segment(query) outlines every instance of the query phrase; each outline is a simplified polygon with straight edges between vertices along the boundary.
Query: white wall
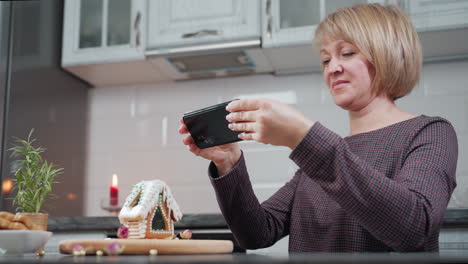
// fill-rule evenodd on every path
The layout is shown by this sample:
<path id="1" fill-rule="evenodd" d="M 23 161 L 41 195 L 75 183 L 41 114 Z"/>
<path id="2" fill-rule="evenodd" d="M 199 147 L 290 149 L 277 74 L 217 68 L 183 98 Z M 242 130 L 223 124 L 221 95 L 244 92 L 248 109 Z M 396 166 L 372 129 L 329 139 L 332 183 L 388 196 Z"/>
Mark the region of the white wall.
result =
<path id="1" fill-rule="evenodd" d="M 320 74 L 315 74 L 284 76 L 261 75 L 216 79 L 161 83 L 135 86 L 94 88 L 90 93 L 90 103 L 86 178 L 85 211 L 86 216 L 107 215 L 100 207 L 100 200 L 108 196 L 108 188 L 113 173 L 118 174 L 121 198 L 125 197 L 132 185 L 141 180 L 158 178 L 168 182 L 183 213 L 215 213 L 219 212 L 207 174 L 208 161 L 192 155 L 181 143 L 182 136 L 177 133 L 180 118 L 186 112 L 235 98 L 242 94 L 277 93 L 287 93 L 289 102 L 296 98 L 294 106 L 312 119 L 317 120 L 344 137 L 348 130 L 347 113 L 334 105 Z M 402 108 L 415 114 L 438 115 L 449 119 L 457 130 L 459 141 L 458 186 L 449 207 L 468 207 L 468 90 L 468 61 L 456 61 L 452 62 L 425 64 L 421 82 L 411 94 L 397 102 Z M 267 146 L 256 143 L 241 143 L 244 150 L 250 174 L 259 199 L 263 201 L 293 175 L 297 167 L 287 158 L 290 152 L 287 148 Z"/>

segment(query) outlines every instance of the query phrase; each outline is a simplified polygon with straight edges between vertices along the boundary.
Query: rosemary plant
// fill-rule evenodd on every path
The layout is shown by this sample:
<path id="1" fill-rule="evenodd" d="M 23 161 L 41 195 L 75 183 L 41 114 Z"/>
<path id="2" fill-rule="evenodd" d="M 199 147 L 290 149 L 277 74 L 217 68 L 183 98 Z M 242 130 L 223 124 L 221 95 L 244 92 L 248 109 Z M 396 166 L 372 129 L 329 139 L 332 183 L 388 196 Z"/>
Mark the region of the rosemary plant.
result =
<path id="1" fill-rule="evenodd" d="M 13 204 L 18 212 L 36 213 L 40 212 L 45 201 L 49 196 L 52 189 L 52 185 L 57 182 L 55 180 L 56 176 L 60 174 L 63 169 L 61 168 L 55 168 L 55 165 L 44 160 L 41 155 L 46 149 L 39 147 L 35 147 L 31 144 L 36 140 L 31 138 L 34 129 L 32 129 L 29 134 L 27 140 L 16 138 L 16 145 L 10 149 L 11 153 L 11 157 L 17 158 L 14 168 L 12 170 L 16 177 L 14 180 L 14 190 L 16 191 L 16 195 L 12 198 Z"/>

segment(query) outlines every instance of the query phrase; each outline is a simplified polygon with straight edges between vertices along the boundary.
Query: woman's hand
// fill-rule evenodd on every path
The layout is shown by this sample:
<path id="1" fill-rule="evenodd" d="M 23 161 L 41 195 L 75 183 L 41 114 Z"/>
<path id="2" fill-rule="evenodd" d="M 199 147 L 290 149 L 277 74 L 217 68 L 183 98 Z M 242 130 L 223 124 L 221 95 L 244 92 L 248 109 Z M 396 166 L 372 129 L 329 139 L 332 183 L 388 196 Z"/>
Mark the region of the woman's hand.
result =
<path id="1" fill-rule="evenodd" d="M 226 118 L 230 123 L 229 128 L 234 131 L 244 131 L 238 136 L 244 140 L 254 140 L 262 143 L 282 146 L 286 146 L 293 149 L 297 146 L 313 124 L 313 122 L 304 117 L 304 115 L 290 106 L 277 101 L 264 99 L 245 99 L 233 101 L 226 106 L 227 111 L 232 112 Z"/>
<path id="2" fill-rule="evenodd" d="M 189 133 L 188 129 L 182 119 L 180 121 L 179 134 L 185 135 L 182 141 L 184 145 L 186 145 L 191 152 L 208 160 L 213 161 L 217 168 L 219 176 L 226 174 L 235 164 L 240 159 L 241 155 L 241 151 L 239 145 L 236 143 L 232 143 L 213 147 L 202 149 L 198 148 L 195 143 L 193 139 Z"/>

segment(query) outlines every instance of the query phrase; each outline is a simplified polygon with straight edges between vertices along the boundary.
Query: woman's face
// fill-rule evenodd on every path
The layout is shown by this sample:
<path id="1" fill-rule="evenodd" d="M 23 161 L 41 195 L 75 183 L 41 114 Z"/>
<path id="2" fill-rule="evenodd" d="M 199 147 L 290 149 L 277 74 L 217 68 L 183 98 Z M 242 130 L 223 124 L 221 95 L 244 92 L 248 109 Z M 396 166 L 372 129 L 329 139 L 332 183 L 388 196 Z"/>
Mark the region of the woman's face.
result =
<path id="1" fill-rule="evenodd" d="M 329 88 L 335 104 L 347 110 L 354 111 L 358 111 L 368 105 L 375 97 L 371 90 L 372 84 L 375 74 L 374 68 L 357 47 L 350 43 L 342 40 L 330 40 L 322 42 L 321 50 L 320 50 L 322 62 L 324 79 Z"/>

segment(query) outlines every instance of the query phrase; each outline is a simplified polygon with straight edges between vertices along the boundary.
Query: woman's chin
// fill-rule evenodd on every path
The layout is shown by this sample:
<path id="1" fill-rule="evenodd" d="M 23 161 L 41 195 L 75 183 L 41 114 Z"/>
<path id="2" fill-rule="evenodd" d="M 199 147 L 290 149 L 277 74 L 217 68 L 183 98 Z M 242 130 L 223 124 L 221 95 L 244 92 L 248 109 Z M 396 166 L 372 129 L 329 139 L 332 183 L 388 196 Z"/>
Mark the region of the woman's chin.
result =
<path id="1" fill-rule="evenodd" d="M 333 99 L 334 99 L 334 103 L 338 106 L 345 110 L 349 110 L 348 109 L 352 103 L 352 99 L 350 98 L 346 98 L 338 96 L 334 96 Z"/>

